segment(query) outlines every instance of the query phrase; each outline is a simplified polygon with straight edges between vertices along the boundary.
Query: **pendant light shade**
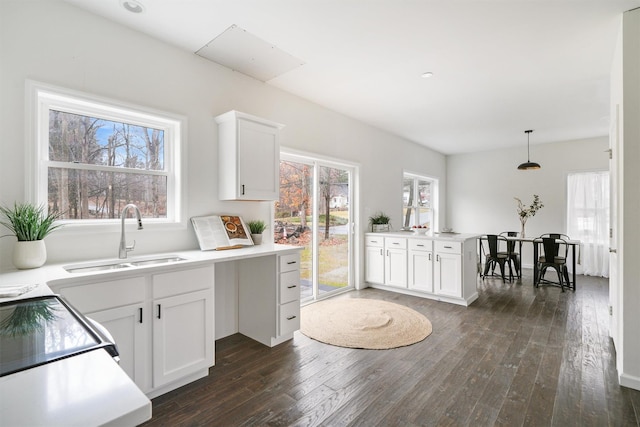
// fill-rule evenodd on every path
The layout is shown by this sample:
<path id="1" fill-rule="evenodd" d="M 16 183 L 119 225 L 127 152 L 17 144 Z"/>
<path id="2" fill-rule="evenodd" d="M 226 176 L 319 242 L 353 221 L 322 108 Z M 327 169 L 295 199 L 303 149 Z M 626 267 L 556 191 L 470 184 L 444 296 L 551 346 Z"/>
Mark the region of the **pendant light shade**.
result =
<path id="1" fill-rule="evenodd" d="M 532 130 L 527 130 L 523 131 L 527 134 L 527 162 L 520 164 L 517 169 L 520 170 L 532 170 L 539 169 L 541 168 L 540 164 L 533 162 L 530 161 L 529 156 L 529 135 L 534 131 Z"/>

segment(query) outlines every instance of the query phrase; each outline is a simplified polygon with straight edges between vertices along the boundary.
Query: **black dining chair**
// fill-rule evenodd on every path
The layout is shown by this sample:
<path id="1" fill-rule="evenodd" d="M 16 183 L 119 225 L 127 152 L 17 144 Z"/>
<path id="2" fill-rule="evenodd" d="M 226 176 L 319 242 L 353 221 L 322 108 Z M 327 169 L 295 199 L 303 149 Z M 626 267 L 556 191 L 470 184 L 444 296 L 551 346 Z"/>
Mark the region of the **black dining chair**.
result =
<path id="1" fill-rule="evenodd" d="M 503 283 L 505 282 L 505 265 L 508 259 L 507 254 L 503 251 L 498 250 L 503 244 L 506 248 L 507 239 L 505 237 L 491 234 L 487 234 L 486 238 L 488 249 L 485 253 L 485 262 L 484 273 L 482 276 L 483 280 L 489 273 L 489 270 L 494 271 L 496 265 L 499 267 Z"/>
<path id="2" fill-rule="evenodd" d="M 568 246 L 567 240 L 552 234 L 552 236 L 543 235 L 544 237 L 537 238 L 534 244 L 542 245 L 542 252 L 539 256 L 537 262 L 538 275 L 535 285 L 537 289 L 541 283 L 551 285 L 557 285 L 561 287 L 562 292 L 564 292 L 565 282 L 567 287 L 571 286 L 566 264 L 567 260 Z M 544 278 L 544 274 L 549 267 L 553 268 L 557 272 L 558 282 L 551 281 Z"/>
<path id="3" fill-rule="evenodd" d="M 513 278 L 511 274 L 513 270 L 512 269 L 512 263 L 515 270 L 517 279 L 521 279 L 520 264 L 520 254 L 516 248 L 516 241 L 510 240 L 507 239 L 507 251 L 502 253 L 507 254 L 507 258 L 509 265 L 511 279 Z M 515 231 L 507 231 L 499 234 L 499 236 L 508 237 L 518 237 L 519 233 Z"/>
<path id="4" fill-rule="evenodd" d="M 545 233 L 540 236 L 540 238 L 544 238 L 547 237 L 556 239 L 567 240 L 565 241 L 571 240 L 569 236 L 565 234 L 559 233 Z M 544 278 L 544 273 L 546 272 L 546 268 L 544 268 L 544 270 L 540 273 L 542 274 L 542 278 Z M 558 243 L 556 243 L 556 250 L 559 250 Z M 568 255 L 568 248 L 567 250 L 567 254 L 566 252 L 565 257 L 569 256 Z"/>

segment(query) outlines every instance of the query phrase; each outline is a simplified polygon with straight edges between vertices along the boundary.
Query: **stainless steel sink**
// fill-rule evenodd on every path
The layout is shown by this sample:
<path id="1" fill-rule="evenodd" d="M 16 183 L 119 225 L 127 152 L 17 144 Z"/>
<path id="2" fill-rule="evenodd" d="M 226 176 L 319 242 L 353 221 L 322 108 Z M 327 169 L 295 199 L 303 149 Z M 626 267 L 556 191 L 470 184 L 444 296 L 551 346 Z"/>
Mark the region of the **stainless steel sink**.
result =
<path id="1" fill-rule="evenodd" d="M 134 266 L 146 266 L 160 264 L 172 263 L 186 260 L 185 259 L 177 256 L 169 256 L 165 257 L 145 260 L 133 261 L 130 264 Z"/>
<path id="2" fill-rule="evenodd" d="M 131 267 L 131 265 L 127 263 L 123 263 L 119 262 L 120 263 L 106 264 L 86 266 L 65 266 L 64 268 L 67 272 L 72 273 L 86 273 L 90 272 L 103 271 L 114 270 Z"/>
<path id="3" fill-rule="evenodd" d="M 69 273 L 84 273 L 115 270 L 126 268 L 139 267 L 173 263 L 186 260 L 184 258 L 174 255 L 166 255 L 155 258 L 145 258 L 128 260 L 124 259 L 96 264 L 77 264 L 62 267 Z"/>

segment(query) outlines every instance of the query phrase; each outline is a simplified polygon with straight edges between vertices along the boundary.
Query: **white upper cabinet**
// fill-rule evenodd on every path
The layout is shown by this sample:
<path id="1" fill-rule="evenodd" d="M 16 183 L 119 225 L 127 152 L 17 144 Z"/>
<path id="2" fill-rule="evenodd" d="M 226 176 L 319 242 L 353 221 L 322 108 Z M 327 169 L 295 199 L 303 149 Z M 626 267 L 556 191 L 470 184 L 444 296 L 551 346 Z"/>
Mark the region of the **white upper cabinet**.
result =
<path id="1" fill-rule="evenodd" d="M 237 111 L 230 111 L 215 118 L 218 125 L 218 166 L 219 200 L 279 200 L 279 134 L 283 125 Z"/>

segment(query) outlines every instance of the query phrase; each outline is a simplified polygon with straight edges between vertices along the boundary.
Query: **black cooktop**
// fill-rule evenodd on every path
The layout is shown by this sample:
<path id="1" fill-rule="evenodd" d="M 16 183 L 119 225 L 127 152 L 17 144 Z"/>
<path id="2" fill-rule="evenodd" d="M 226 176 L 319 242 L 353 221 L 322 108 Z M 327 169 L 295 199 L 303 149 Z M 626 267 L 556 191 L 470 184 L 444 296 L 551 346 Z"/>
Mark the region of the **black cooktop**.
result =
<path id="1" fill-rule="evenodd" d="M 0 303 L 0 377 L 96 349 L 104 348 L 114 357 L 118 355 L 115 345 L 69 304 L 57 295 L 14 300 Z"/>

